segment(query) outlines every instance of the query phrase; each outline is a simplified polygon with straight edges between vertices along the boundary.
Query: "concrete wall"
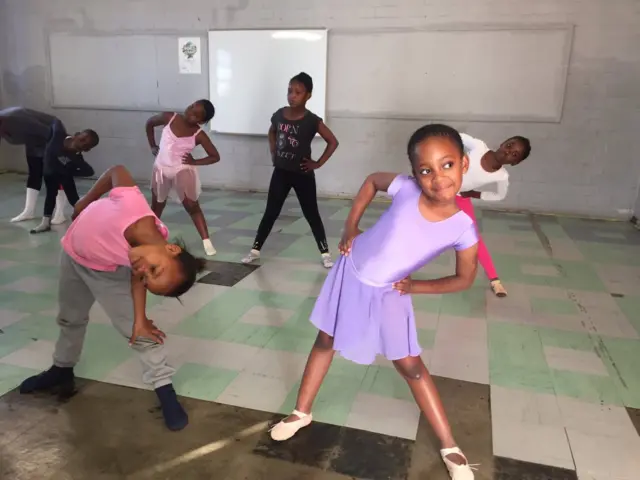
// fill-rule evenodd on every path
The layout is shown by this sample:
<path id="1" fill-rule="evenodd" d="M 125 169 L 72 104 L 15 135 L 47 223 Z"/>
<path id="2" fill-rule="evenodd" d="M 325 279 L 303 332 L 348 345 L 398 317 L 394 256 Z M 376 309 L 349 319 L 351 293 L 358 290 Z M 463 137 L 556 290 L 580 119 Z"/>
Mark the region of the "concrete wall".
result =
<path id="1" fill-rule="evenodd" d="M 22 104 L 49 111 L 47 60 L 45 52 L 46 29 L 67 30 L 192 30 L 201 32 L 218 28 L 324 27 L 337 28 L 420 26 L 438 23 L 544 23 L 555 22 L 576 24 L 563 117 L 560 124 L 452 123 L 456 127 L 494 144 L 515 133 L 531 137 L 534 155 L 524 164 L 511 170 L 513 181 L 509 196 L 500 207 L 612 217 L 629 217 L 635 203 L 640 166 L 634 147 L 640 132 L 640 96 L 637 91 L 640 74 L 640 1 L 636 0 L 193 0 L 0 0 L 2 71 L 5 105 Z M 337 153 L 318 174 L 319 191 L 328 194 L 354 194 L 366 174 L 376 170 L 406 171 L 405 146 L 409 135 L 424 121 L 326 119 L 342 143 Z M 99 170 L 117 162 L 127 164 L 137 177 L 146 179 L 150 175 L 152 160 L 145 142 L 143 127 L 147 113 L 56 110 L 70 129 L 88 126 L 99 131 L 104 141 L 90 158 Z M 214 140 L 224 158 L 220 165 L 201 170 L 204 184 L 241 188 L 267 189 L 270 170 L 266 139 L 235 136 L 216 136 Z M 26 166 L 20 155 L 3 150 L 2 165 L 23 170 Z M 358 58 L 353 58 L 353 71 L 344 74 L 358 75 Z"/>

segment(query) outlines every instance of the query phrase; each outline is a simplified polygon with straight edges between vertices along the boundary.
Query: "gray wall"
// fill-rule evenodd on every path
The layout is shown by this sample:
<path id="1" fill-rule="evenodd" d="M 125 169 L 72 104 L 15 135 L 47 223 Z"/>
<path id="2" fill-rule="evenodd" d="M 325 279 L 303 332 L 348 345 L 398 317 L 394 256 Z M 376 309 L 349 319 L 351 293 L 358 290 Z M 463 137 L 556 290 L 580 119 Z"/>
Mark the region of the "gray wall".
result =
<path id="1" fill-rule="evenodd" d="M 511 171 L 513 181 L 509 196 L 501 207 L 613 217 L 629 217 L 635 203 L 640 169 L 633 147 L 640 132 L 638 82 L 640 71 L 640 1 L 627 0 L 283 0 L 0 0 L 2 66 L 5 105 L 22 104 L 48 111 L 50 107 L 45 29 L 68 30 L 192 30 L 200 32 L 216 28 L 339 27 L 343 28 L 416 26 L 451 22 L 520 23 L 573 23 L 576 27 L 562 122 L 558 124 L 453 123 L 457 127 L 494 144 L 513 134 L 527 135 L 533 142 L 533 156 L 523 165 Z M 319 191 L 329 194 L 354 194 L 367 173 L 377 170 L 406 171 L 405 143 L 420 121 L 333 119 L 326 119 L 342 143 L 334 158 L 318 174 Z M 99 131 L 104 141 L 89 158 L 99 170 L 117 162 L 127 164 L 139 179 L 148 179 L 153 161 L 146 146 L 143 128 L 147 113 L 56 110 L 69 128 L 92 127 Z M 237 136 L 216 136 L 214 140 L 224 158 L 220 165 L 201 170 L 204 184 L 241 188 L 266 189 L 270 171 L 266 139 Z M 25 170 L 24 161 L 18 151 L 3 151 L 3 166 Z M 344 75 L 358 75 L 358 59 L 353 58 L 353 70 Z"/>
<path id="2" fill-rule="evenodd" d="M 638 191 L 633 210 L 633 214 L 636 218 L 640 219 L 640 181 Z"/>

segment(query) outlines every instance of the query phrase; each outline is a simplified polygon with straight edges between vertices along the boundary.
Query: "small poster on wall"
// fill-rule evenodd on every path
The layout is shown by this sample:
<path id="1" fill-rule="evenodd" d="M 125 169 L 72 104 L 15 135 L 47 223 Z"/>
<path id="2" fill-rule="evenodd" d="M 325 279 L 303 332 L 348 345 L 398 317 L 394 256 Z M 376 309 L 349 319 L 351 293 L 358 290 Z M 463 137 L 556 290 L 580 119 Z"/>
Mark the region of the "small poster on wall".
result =
<path id="1" fill-rule="evenodd" d="M 198 37 L 183 37 L 178 39 L 179 69 L 179 74 L 201 74 L 201 39 Z"/>

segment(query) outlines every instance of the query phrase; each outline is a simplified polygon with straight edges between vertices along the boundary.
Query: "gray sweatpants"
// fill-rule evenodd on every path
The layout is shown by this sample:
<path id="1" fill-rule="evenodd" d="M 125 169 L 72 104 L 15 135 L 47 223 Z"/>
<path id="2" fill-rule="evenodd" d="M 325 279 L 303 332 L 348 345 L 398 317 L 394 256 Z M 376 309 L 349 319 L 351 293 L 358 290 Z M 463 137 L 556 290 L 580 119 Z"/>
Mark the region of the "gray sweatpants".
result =
<path id="1" fill-rule="evenodd" d="M 65 251 L 61 252 L 59 287 L 59 313 L 56 321 L 60 327 L 60 334 L 56 344 L 53 357 L 54 365 L 61 367 L 74 367 L 79 360 L 83 345 L 91 307 L 96 300 L 107 314 L 115 328 L 126 338 L 131 337 L 134 320 L 133 300 L 131 293 L 131 270 L 122 266 L 113 272 L 101 272 L 84 267 L 73 260 Z M 167 363 L 166 350 L 164 346 L 147 339 L 138 339 L 132 347 L 138 352 L 143 368 L 143 382 L 153 385 L 154 389 L 171 383 L 171 377 L 176 370 Z"/>

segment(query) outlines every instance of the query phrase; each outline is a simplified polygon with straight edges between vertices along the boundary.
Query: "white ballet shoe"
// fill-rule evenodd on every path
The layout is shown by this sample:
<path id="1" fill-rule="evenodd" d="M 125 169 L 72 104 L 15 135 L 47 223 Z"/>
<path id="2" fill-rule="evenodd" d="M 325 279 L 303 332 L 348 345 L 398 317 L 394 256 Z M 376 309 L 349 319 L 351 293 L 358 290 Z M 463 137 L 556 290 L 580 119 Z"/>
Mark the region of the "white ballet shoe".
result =
<path id="1" fill-rule="evenodd" d="M 450 478 L 453 480 L 474 480 L 474 475 L 473 470 L 477 470 L 476 467 L 480 464 L 470 464 L 466 463 L 462 465 L 459 465 L 447 458 L 447 455 L 456 454 L 462 457 L 467 462 L 465 455 L 462 452 L 459 447 L 454 447 L 452 448 L 442 449 L 440 452 L 443 460 L 449 472 Z"/>
<path id="2" fill-rule="evenodd" d="M 286 424 L 283 420 L 270 429 L 270 435 L 273 440 L 278 441 L 284 441 L 289 439 L 295 435 L 300 429 L 309 425 L 312 421 L 312 413 L 306 414 L 299 411 L 295 410 L 291 413 L 300 419 Z"/>
<path id="3" fill-rule="evenodd" d="M 211 256 L 216 255 L 217 252 L 210 239 L 206 239 L 204 240 L 203 241 L 203 245 L 205 252 L 207 256 Z"/>
<path id="4" fill-rule="evenodd" d="M 507 296 L 507 292 L 506 290 L 499 279 L 496 279 L 492 281 L 491 280 L 490 285 L 492 290 L 495 295 L 500 298 L 503 298 Z"/>
<path id="5" fill-rule="evenodd" d="M 20 214 L 10 220 L 13 223 L 29 220 L 35 218 L 35 211 L 37 199 L 39 192 L 38 190 L 27 188 L 26 193 L 26 197 L 24 210 Z"/>
<path id="6" fill-rule="evenodd" d="M 260 251 L 255 249 L 252 249 L 246 256 L 241 259 L 242 264 L 249 264 L 256 260 L 260 258 Z"/>
<path id="7" fill-rule="evenodd" d="M 15 217 L 14 217 L 9 221 L 12 223 L 20 222 L 33 219 L 35 218 L 35 211 L 34 211 L 25 210 Z"/>

